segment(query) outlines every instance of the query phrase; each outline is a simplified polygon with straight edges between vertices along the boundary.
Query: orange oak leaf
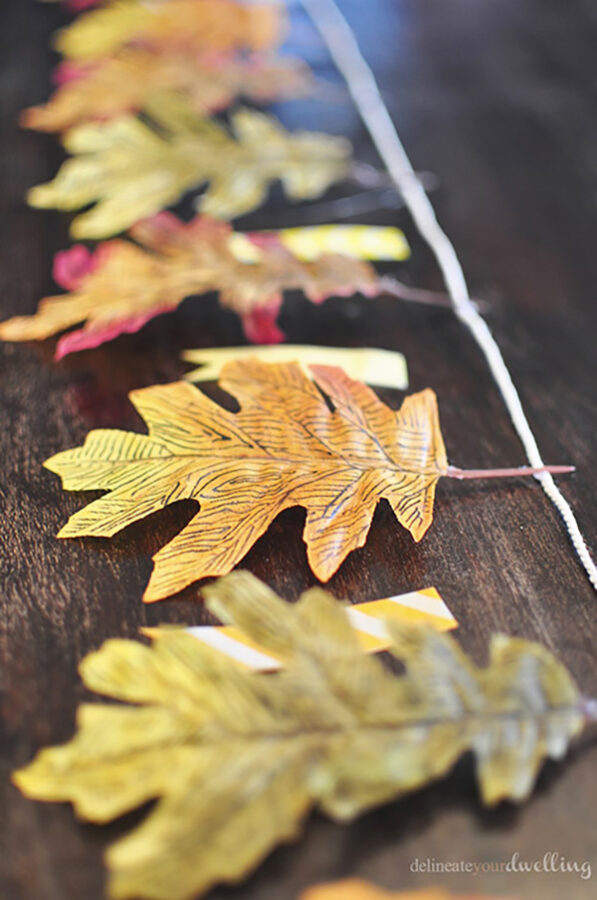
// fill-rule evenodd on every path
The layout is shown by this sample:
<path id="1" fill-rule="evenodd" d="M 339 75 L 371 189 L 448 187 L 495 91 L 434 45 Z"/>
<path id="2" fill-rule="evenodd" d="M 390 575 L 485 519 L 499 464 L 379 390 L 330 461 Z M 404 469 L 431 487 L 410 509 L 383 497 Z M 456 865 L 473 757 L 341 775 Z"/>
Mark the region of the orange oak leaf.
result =
<path id="1" fill-rule="evenodd" d="M 439 887 L 433 887 L 394 892 L 382 889 L 366 881 L 358 879 L 349 879 L 341 881 L 325 883 L 311 887 L 301 894 L 299 900 L 493 900 L 489 896 L 476 894 L 455 895 Z"/>
<path id="2" fill-rule="evenodd" d="M 58 32 L 54 42 L 56 49 L 67 58 L 82 60 L 101 59 L 130 44 L 140 44 L 152 46 L 191 47 L 200 50 L 212 50 L 225 51 L 234 49 L 265 50 L 281 42 L 286 26 L 286 18 L 282 4 L 267 2 L 239 2 L 235 0 L 154 0 L 150 4 L 144 0 L 109 0 L 100 8 L 80 16 L 70 25 Z"/>
<path id="3" fill-rule="evenodd" d="M 435 394 L 429 389 L 406 398 L 398 412 L 388 408 L 366 385 L 350 379 L 340 368 L 312 365 L 313 383 L 296 363 L 263 364 L 254 359 L 229 363 L 223 370 L 218 384 L 240 402 L 240 412 L 228 412 L 186 381 L 134 391 L 129 396 L 148 426 L 148 435 L 106 429 L 91 431 L 83 446 L 57 454 L 44 465 L 61 476 L 66 490 L 104 490 L 110 492 L 73 515 L 60 532 L 58 537 L 110 537 L 132 523 L 181 499 L 194 499 L 201 508 L 181 532 L 154 556 L 155 567 L 143 599 L 148 603 L 172 595 L 198 579 L 229 573 L 283 509 L 304 506 L 308 512 L 303 534 L 310 566 L 319 579 L 327 582 L 350 552 L 364 545 L 377 503 L 385 497 L 399 521 L 419 542 L 432 522 L 436 485 L 441 476 L 467 477 L 465 472 L 449 467 L 440 428 Z"/>
<path id="4" fill-rule="evenodd" d="M 46 104 L 27 109 L 21 116 L 21 125 L 41 131 L 62 131 L 86 121 L 97 119 L 109 119 L 127 112 L 141 110 L 156 91 L 183 91 L 194 108 L 201 116 L 224 108 L 241 95 L 260 103 L 302 96 L 309 92 L 312 84 L 308 67 L 300 61 L 273 56 L 244 57 L 230 54 L 199 54 L 193 49 L 131 47 L 122 49 L 117 55 L 89 64 L 63 63 L 57 73 L 58 88 Z"/>
<path id="5" fill-rule="evenodd" d="M 259 239 L 260 259 L 246 263 L 234 255 L 229 243 L 232 230 L 227 223 L 200 216 L 186 225 L 170 213 L 162 213 L 133 227 L 129 233 L 136 242 L 116 240 L 100 244 L 93 254 L 80 245 L 57 255 L 55 267 L 55 279 L 73 292 L 43 299 L 35 316 L 14 317 L 0 325 L 0 339 L 14 341 L 41 340 L 85 321 L 85 326 L 62 337 L 57 346 L 56 359 L 68 353 L 97 346 L 123 333 L 135 332 L 156 315 L 173 310 L 188 296 L 219 290 L 221 303 L 239 314 L 247 337 L 253 342 L 274 343 L 284 339 L 275 322 L 285 290 L 300 289 L 316 304 L 332 295 L 345 296 L 360 292 L 368 296 L 382 291 L 374 268 L 368 263 L 339 254 L 322 254 L 313 261 L 301 261 L 270 234 Z"/>

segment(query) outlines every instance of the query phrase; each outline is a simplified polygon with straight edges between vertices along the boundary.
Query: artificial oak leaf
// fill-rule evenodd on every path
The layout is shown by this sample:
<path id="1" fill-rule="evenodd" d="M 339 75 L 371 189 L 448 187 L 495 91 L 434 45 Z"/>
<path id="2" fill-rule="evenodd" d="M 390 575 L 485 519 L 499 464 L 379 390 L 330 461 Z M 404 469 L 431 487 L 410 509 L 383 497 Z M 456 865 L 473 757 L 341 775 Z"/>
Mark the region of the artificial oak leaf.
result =
<path id="1" fill-rule="evenodd" d="M 248 573 L 236 573 L 205 589 L 209 610 L 284 661 L 281 670 L 267 674 L 252 672 L 180 630 L 163 630 L 151 648 L 129 640 L 112 640 L 82 661 L 80 672 L 87 688 L 125 703 L 83 705 L 77 713 L 78 731 L 71 743 L 42 751 L 34 762 L 13 776 L 20 789 L 30 797 L 48 801 L 71 801 L 79 815 L 94 822 L 105 823 L 155 798 L 158 802 L 139 827 L 108 849 L 109 895 L 115 898 L 145 897 L 154 900 L 189 900 L 219 882 L 235 882 L 246 876 L 276 845 L 295 838 L 308 811 L 315 806 L 340 823 L 444 776 L 464 752 L 473 753 L 483 802 L 522 801 L 531 790 L 544 758 L 562 758 L 572 738 L 582 730 L 586 705 L 565 668 L 545 648 L 516 638 L 493 637 L 488 668 L 474 666 L 452 639 L 434 629 L 388 623 L 394 654 L 406 667 L 399 677 L 362 651 L 341 604 L 320 589 L 308 590 L 295 605 L 288 604 Z"/>
<path id="2" fill-rule="evenodd" d="M 336 407 L 332 413 L 320 391 L 297 364 L 264 364 L 252 359 L 227 364 L 218 383 L 239 401 L 240 413 L 228 412 L 186 381 L 132 392 L 130 398 L 148 425 L 148 436 L 115 430 L 91 431 L 82 447 L 56 454 L 44 464 L 62 477 L 66 490 L 106 490 L 110 492 L 74 515 L 59 533 L 59 537 L 110 536 L 151 513 L 181 499 L 196 499 L 201 508 L 186 527 L 154 557 L 155 567 L 143 599 L 146 603 L 165 598 L 200 578 L 229 573 L 282 510 L 299 505 L 308 509 L 304 535 L 310 565 L 318 579 L 329 580 L 349 552 L 364 545 L 376 505 L 385 497 L 402 525 L 419 541 L 431 523 L 436 483 L 449 469 L 439 427 L 435 395 L 429 389 L 406 399 L 399 413 L 384 405 L 368 387 L 347 377 L 342 370 L 324 366 L 310 366 L 315 382 Z"/>
<path id="3" fill-rule="evenodd" d="M 358 879 L 349 879 L 340 881 L 324 883 L 311 887 L 301 894 L 299 900 L 499 900 L 484 895 L 475 894 L 455 895 L 439 887 L 432 887 L 395 892 L 384 890 L 366 881 Z M 503 896 L 500 900 L 509 900 Z"/>
<path id="4" fill-rule="evenodd" d="M 90 64 L 75 66 L 69 62 L 62 66 L 58 74 L 59 86 L 47 104 L 27 109 L 21 116 L 21 125 L 41 131 L 63 131 L 85 121 L 110 119 L 128 112 L 141 110 L 156 91 L 182 91 L 198 114 L 204 115 L 224 108 L 241 95 L 260 103 L 302 96 L 309 91 L 311 84 L 308 67 L 298 61 L 279 57 L 242 57 L 223 54 L 199 54 L 192 50 L 150 49 L 143 47 L 124 48 L 118 55 Z"/>
<path id="5" fill-rule="evenodd" d="M 93 204 L 95 208 L 74 218 L 70 230 L 74 237 L 95 239 L 110 236 L 178 201 L 184 193 L 208 183 L 208 188 L 197 201 L 198 208 L 206 214 L 225 219 L 247 213 L 262 203 L 272 182 L 279 179 L 290 199 L 307 199 L 319 196 L 334 182 L 346 177 L 349 171 L 350 144 L 343 138 L 308 132 L 287 133 L 273 117 L 247 109 L 238 110 L 231 117 L 232 135 L 221 125 L 212 120 L 199 118 L 184 100 L 174 102 L 167 95 L 152 97 L 151 112 L 156 128 L 129 114 L 106 122 L 76 126 L 63 136 L 64 147 L 74 156 L 64 163 L 53 181 L 32 188 L 27 196 L 30 206 L 74 210 Z"/>
<path id="6" fill-rule="evenodd" d="M 237 564 L 282 510 L 299 505 L 308 510 L 303 534 L 310 566 L 319 580 L 328 581 L 351 551 L 364 545 L 377 503 L 386 498 L 400 523 L 419 542 L 432 522 L 436 486 L 440 476 L 480 477 L 448 466 L 434 391 L 426 390 L 406 398 L 398 412 L 387 407 L 368 386 L 352 380 L 339 368 L 311 365 L 312 382 L 297 363 L 268 364 L 246 359 L 225 365 L 218 384 L 239 401 L 240 412 L 228 412 L 186 381 L 134 391 L 129 396 L 148 426 L 148 435 L 105 429 L 90 432 L 83 446 L 54 455 L 44 465 L 61 476 L 66 490 L 104 490 L 110 492 L 73 515 L 59 533 L 59 537 L 110 537 L 132 523 L 181 499 L 197 500 L 201 508 L 184 529 L 154 556 L 155 566 L 143 599 L 148 603 L 176 593 L 197 579 L 225 574 Z M 528 470 L 492 470 L 490 474 L 525 474 Z"/>
<path id="7" fill-rule="evenodd" d="M 219 290 L 222 305 L 239 313 L 247 338 L 256 343 L 276 343 L 285 337 L 275 323 L 285 290 L 301 290 L 316 304 L 330 296 L 346 296 L 359 292 L 367 296 L 382 292 L 383 288 L 374 269 L 368 263 L 338 254 L 323 254 L 304 262 L 287 249 L 285 233 L 247 236 L 239 246 L 240 233 L 234 233 L 228 224 L 202 216 L 185 224 L 169 213 L 162 213 L 137 225 L 129 232 L 136 243 L 119 240 L 103 243 L 92 253 L 80 245 L 56 255 L 54 278 L 73 293 L 44 298 L 34 316 L 16 317 L 0 324 L 0 338 L 6 340 L 41 340 L 84 321 L 86 326 L 61 337 L 55 355 L 59 359 L 70 352 L 92 348 L 123 333 L 135 332 L 153 317 L 176 308 L 186 297 Z M 400 231 L 388 229 L 394 239 L 394 249 L 399 253 L 403 246 Z M 300 235 L 293 229 L 288 239 L 300 247 Z M 247 245 L 253 252 L 248 263 L 237 257 L 247 256 Z M 384 247 L 391 246 L 391 240 L 382 241 L 379 228 L 376 233 Z M 336 226 L 343 232 L 351 226 Z M 328 238 L 335 234 L 326 227 Z"/>
<path id="8" fill-rule="evenodd" d="M 238 2 L 234 0 L 155 0 L 149 3 L 144 0 L 110 0 L 99 9 L 79 17 L 56 35 L 54 43 L 57 50 L 65 57 L 78 60 L 94 60 L 103 58 L 130 44 L 161 47 L 168 46 L 176 50 L 186 47 L 192 47 L 198 50 L 226 51 L 240 49 L 255 51 L 266 50 L 281 42 L 286 26 L 283 4 L 267 2 Z"/>

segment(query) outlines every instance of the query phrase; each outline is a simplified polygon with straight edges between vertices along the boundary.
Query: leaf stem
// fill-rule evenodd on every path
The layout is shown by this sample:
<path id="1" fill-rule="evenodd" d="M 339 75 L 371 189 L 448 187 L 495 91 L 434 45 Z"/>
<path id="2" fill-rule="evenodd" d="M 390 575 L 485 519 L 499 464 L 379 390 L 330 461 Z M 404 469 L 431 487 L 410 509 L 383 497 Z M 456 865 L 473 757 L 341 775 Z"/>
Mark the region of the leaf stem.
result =
<path id="1" fill-rule="evenodd" d="M 377 283 L 381 293 L 387 295 L 395 297 L 402 300 L 449 309 L 453 309 L 453 304 L 449 296 L 444 293 L 414 287 L 406 284 L 390 276 L 382 276 Z M 477 309 L 487 305 L 482 301 L 473 301 Z"/>
<path id="2" fill-rule="evenodd" d="M 453 466 L 448 466 L 445 476 L 458 479 L 508 478 L 506 477 L 520 477 L 535 476 L 543 474 L 563 474 L 575 471 L 575 467 L 568 465 L 553 465 L 555 466 L 498 468 L 494 469 L 470 469 L 466 470 Z"/>

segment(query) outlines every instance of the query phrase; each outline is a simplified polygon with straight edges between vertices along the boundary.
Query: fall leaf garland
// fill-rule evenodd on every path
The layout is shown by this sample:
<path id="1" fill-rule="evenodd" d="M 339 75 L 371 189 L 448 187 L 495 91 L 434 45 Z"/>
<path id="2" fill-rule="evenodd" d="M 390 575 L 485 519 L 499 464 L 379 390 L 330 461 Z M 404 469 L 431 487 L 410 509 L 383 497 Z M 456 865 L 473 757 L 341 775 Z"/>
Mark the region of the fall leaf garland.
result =
<path id="1" fill-rule="evenodd" d="M 295 838 L 309 809 L 315 806 L 340 823 L 444 776 L 464 752 L 473 752 L 482 801 L 491 805 L 505 798 L 520 802 L 529 794 L 544 758 L 560 759 L 583 725 L 586 708 L 567 670 L 540 645 L 499 635 L 492 638 L 488 668 L 476 668 L 451 638 L 434 630 L 387 623 L 394 656 L 405 665 L 405 675 L 393 677 L 378 660 L 364 655 L 339 603 L 319 588 L 306 592 L 295 606 L 288 605 L 249 573 L 235 573 L 204 590 L 211 611 L 284 660 L 284 667 L 274 675 L 250 672 L 188 635 L 166 629 L 150 648 L 133 641 L 111 640 L 81 663 L 80 672 L 87 688 L 124 703 L 83 705 L 78 712 L 78 732 L 70 744 L 42 751 L 35 762 L 13 776 L 20 789 L 36 799 L 72 802 L 78 814 L 94 822 L 105 823 L 157 797 L 158 802 L 136 829 L 112 846 L 106 855 L 111 898 L 140 897 L 156 900 L 189 900 L 219 882 L 238 882 L 278 844 Z"/>
<path id="2" fill-rule="evenodd" d="M 46 750 L 14 779 L 26 794 L 46 800 L 70 800 L 86 819 L 104 823 L 153 799 L 158 803 L 139 828 L 110 849 L 110 896 L 185 900 L 221 881 L 238 881 L 277 844 L 295 837 L 308 810 L 315 805 L 340 822 L 444 775 L 464 752 L 473 752 L 483 802 L 526 798 L 544 758 L 560 758 L 583 724 L 588 709 L 564 667 L 539 646 L 497 635 L 487 670 L 475 667 L 452 640 L 429 630 L 387 625 L 406 675 L 393 678 L 377 660 L 364 659 L 336 601 L 316 588 L 291 608 L 247 573 L 236 573 L 205 589 L 210 609 L 283 659 L 284 668 L 274 675 L 249 674 L 182 633 L 160 631 L 151 649 L 130 641 L 111 641 L 81 663 L 85 685 L 127 705 L 97 704 L 80 708 L 77 735 L 67 746 Z M 330 253 L 301 258 L 277 234 L 251 238 L 256 257 L 236 254 L 228 220 L 256 208 L 277 179 L 291 199 L 312 199 L 352 172 L 349 144 L 342 139 L 308 132 L 289 135 L 275 119 L 247 109 L 232 113 L 229 128 L 206 117 L 241 95 L 258 102 L 301 95 L 310 87 L 308 69 L 275 54 L 285 23 L 278 5 L 220 0 L 110 0 L 60 33 L 55 44 L 67 56 L 54 97 L 23 115 L 26 127 L 64 132 L 64 146 L 73 154 L 51 183 L 32 189 L 31 205 L 73 210 L 96 204 L 73 221 L 72 235 L 100 239 L 130 228 L 129 239 L 101 244 L 94 252 L 76 246 L 56 260 L 57 281 L 72 293 L 43 300 L 36 315 L 3 323 L 0 335 L 12 340 L 38 339 L 84 323 L 60 340 L 57 355 L 96 346 L 177 306 L 186 296 L 217 290 L 224 305 L 239 313 L 249 340 L 280 341 L 276 319 L 285 289 L 300 289 L 315 303 L 332 294 L 377 294 L 384 286 L 366 261 Z M 297 364 L 244 361 L 226 365 L 219 384 L 241 404 L 239 413 L 229 413 L 185 382 L 137 391 L 130 396 L 149 427 L 147 435 L 104 429 L 90 432 L 83 447 L 57 454 L 45 466 L 62 476 L 65 489 L 108 492 L 69 519 L 59 536 L 108 536 L 178 499 L 195 499 L 200 511 L 158 554 L 144 600 L 160 600 L 202 577 L 229 572 L 282 510 L 299 504 L 308 510 L 304 534 L 310 566 L 321 581 L 329 578 L 352 550 L 364 545 L 377 502 L 386 498 L 399 521 L 418 542 L 431 524 L 438 478 L 519 475 L 543 470 L 462 471 L 448 464 L 434 394 L 429 389 L 406 399 L 398 412 L 384 405 L 369 388 L 330 366 L 312 366 L 313 381 Z M 323 896 L 449 900 L 441 889 L 391 895 L 357 881 L 313 889 L 305 897 Z M 204 213 L 186 225 L 161 209 L 207 185 L 196 206 Z M 70 0 L 73 8 L 93 5 L 93 0 Z"/>
<path id="3" fill-rule="evenodd" d="M 317 578 L 327 582 L 350 552 L 364 545 L 377 503 L 386 498 L 400 524 L 419 542 L 432 522 L 436 486 L 440 476 L 473 477 L 525 474 L 525 470 L 463 471 L 449 466 L 440 429 L 435 393 L 430 389 L 408 397 L 397 412 L 382 403 L 368 386 L 349 378 L 341 369 L 312 365 L 313 383 L 298 365 L 242 360 L 225 365 L 218 384 L 239 402 L 240 412 L 230 413 L 185 381 L 131 392 L 131 400 L 148 425 L 149 435 L 103 429 L 90 432 L 83 446 L 57 454 L 44 465 L 61 476 L 66 490 L 104 490 L 110 492 L 72 516 L 58 537 L 108 537 L 176 500 L 193 499 L 201 505 L 198 513 L 154 558 L 155 568 L 143 598 L 148 603 L 176 593 L 197 579 L 225 574 L 236 565 L 282 510 L 295 506 L 306 507 L 307 517 L 303 534 L 309 563 Z M 568 466 L 551 471 L 571 471 Z M 334 407 L 330 410 L 323 393 Z"/>

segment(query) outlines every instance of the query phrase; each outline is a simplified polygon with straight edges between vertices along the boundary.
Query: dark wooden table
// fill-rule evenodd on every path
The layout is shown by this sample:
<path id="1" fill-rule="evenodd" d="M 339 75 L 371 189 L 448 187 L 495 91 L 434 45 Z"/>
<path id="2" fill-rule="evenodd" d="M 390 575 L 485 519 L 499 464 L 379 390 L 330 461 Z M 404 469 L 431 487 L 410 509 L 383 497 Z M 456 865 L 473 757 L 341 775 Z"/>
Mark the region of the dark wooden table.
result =
<path id="1" fill-rule="evenodd" d="M 434 203 L 460 254 L 474 294 L 489 301 L 488 317 L 513 373 L 546 461 L 576 464 L 578 473 L 560 482 L 590 539 L 597 527 L 595 351 L 597 309 L 597 10 L 590 0 L 344 0 L 341 4 L 371 62 L 416 168 L 437 176 Z M 53 535 L 85 498 L 65 492 L 41 463 L 52 453 L 78 444 L 96 426 L 140 427 L 126 395 L 133 388 L 176 378 L 186 369 L 177 356 L 183 347 L 242 343 L 238 322 L 212 299 L 187 301 L 177 314 L 159 319 L 136 335 L 54 365 L 51 346 L 0 345 L 2 545 L 3 665 L 5 683 L 3 776 L 30 759 L 39 747 L 71 736 L 76 705 L 85 697 L 75 670 L 81 657 L 111 636 L 136 636 L 141 624 L 205 621 L 199 584 L 165 603 L 144 607 L 139 600 L 150 570 L 150 556 L 189 519 L 191 503 L 179 504 L 109 540 L 57 541 Z M 525 806 L 483 811 L 467 761 L 446 780 L 343 828 L 312 816 L 298 845 L 278 850 L 243 887 L 213 892 L 221 900 L 291 900 L 314 881 L 358 875 L 395 889 L 441 882 L 446 888 L 552 900 L 594 897 L 597 876 L 596 781 L 597 746 L 588 733 L 564 764 L 546 767 L 534 796 Z M 560 522 L 536 482 L 441 484 L 434 528 L 417 546 L 381 505 L 365 549 L 352 554 L 329 585 L 335 595 L 359 601 L 435 584 L 459 619 L 462 644 L 479 660 L 484 659 L 489 635 L 497 630 L 541 641 L 560 655 L 587 694 L 597 694 L 597 600 L 574 556 Z M 523 464 L 523 454 L 480 353 L 451 313 L 389 300 L 332 300 L 317 309 L 299 297 L 288 300 L 282 320 L 292 341 L 389 347 L 407 354 L 412 388 L 435 387 L 451 462 L 470 467 Z M 64 17 L 58 8 L 25 0 L 4 0 L 2 7 L 0 97 L 2 104 L 1 140 L 0 299 L 2 316 L 33 311 L 39 298 L 53 290 L 50 272 L 52 254 L 68 245 L 66 216 L 26 208 L 25 189 L 53 175 L 62 155 L 54 139 L 18 130 L 15 119 L 20 108 L 46 98 L 53 59 L 47 38 Z M 6 838 L 2 900 L 98 900 L 103 894 L 102 850 L 131 820 L 102 829 L 76 822 L 69 806 L 33 803 L 8 786 L 1 814 Z M 297 508 L 282 515 L 242 563 L 290 599 L 313 583 L 300 536 L 305 514 Z M 594 865 L 593 882 L 571 875 L 421 875 L 410 871 L 415 860 L 498 862 L 513 855 L 532 861 L 550 851 Z M 303 102 L 278 110 L 289 125 L 327 129 L 351 136 L 359 158 L 376 162 L 370 143 L 349 101 Z M 402 210 L 363 215 L 358 221 L 401 224 L 412 239 L 413 259 L 400 274 L 420 286 L 439 287 L 438 273 Z M 297 17 L 293 49 L 303 54 L 322 76 L 339 81 L 305 19 Z M 274 195 L 269 208 L 239 225 L 309 223 L 315 214 L 289 209 Z M 387 390 L 382 397 L 396 406 L 402 398 Z"/>

